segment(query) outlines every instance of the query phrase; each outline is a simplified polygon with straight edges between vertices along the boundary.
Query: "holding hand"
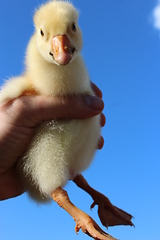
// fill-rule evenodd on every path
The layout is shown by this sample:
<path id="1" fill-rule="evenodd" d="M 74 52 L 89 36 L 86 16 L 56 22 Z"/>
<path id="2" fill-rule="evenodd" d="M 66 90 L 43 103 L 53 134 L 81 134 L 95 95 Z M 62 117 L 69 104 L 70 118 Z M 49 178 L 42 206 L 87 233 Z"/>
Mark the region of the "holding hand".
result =
<path id="1" fill-rule="evenodd" d="M 53 97 L 55 98 L 50 98 L 43 96 L 32 96 L 34 95 L 24 96 L 24 95 L 6 104 L 0 105 L 0 200 L 2 200 L 20 195 L 24 192 L 23 186 L 21 184 L 18 180 L 17 175 L 15 170 L 15 166 L 17 162 L 20 157 L 25 151 L 31 140 L 35 129 L 37 125 L 44 121 L 51 120 L 55 118 L 60 119 L 79 119 L 88 118 L 99 114 L 102 112 L 104 105 L 101 99 L 102 95 L 100 90 L 93 84 L 92 85 L 93 89 L 98 97 L 88 96 L 72 96 L 63 98 Z M 104 142 L 102 136 L 97 147 L 100 149 L 102 148 Z M 101 121 L 101 125 L 104 126 L 105 122 L 105 118 L 102 113 Z"/>

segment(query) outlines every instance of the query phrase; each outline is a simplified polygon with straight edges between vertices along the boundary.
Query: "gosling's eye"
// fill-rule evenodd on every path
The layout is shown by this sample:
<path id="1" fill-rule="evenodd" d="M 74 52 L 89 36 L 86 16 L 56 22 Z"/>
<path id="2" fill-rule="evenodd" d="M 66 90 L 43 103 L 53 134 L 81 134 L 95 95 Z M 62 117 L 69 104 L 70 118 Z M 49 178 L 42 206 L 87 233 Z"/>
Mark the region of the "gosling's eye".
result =
<path id="1" fill-rule="evenodd" d="M 42 29 L 40 29 L 40 33 L 42 37 L 44 37 L 44 33 Z"/>
<path id="2" fill-rule="evenodd" d="M 77 28 L 75 23 L 73 23 L 72 26 L 72 31 L 76 32 Z"/>

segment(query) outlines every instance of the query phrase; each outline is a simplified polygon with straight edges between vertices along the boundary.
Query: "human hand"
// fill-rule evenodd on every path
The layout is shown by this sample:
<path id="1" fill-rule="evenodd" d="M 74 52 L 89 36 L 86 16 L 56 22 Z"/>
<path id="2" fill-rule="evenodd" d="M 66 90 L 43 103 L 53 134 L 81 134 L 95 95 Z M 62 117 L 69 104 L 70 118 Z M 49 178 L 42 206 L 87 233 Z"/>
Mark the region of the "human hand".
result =
<path id="1" fill-rule="evenodd" d="M 47 120 L 51 120 L 55 118 L 60 119 L 68 118 L 69 119 L 79 119 L 88 118 L 100 114 L 102 111 L 104 106 L 101 99 L 102 95 L 100 90 L 93 84 L 92 85 L 93 89 L 98 97 L 88 96 L 73 96 L 62 98 L 50 98 L 43 96 L 31 96 L 22 96 L 6 104 L 0 105 L 0 200 L 6 199 L 8 198 L 17 196 L 23 193 L 24 191 L 23 187 L 17 178 L 17 175 L 15 170 L 15 166 L 17 162 L 20 157 L 25 151 L 30 142 L 35 130 L 36 126 L 40 123 Z M 101 122 L 102 127 L 105 123 L 105 118 L 102 113 Z M 102 148 L 103 144 L 103 138 L 101 138 L 99 143 L 98 148 Z"/>

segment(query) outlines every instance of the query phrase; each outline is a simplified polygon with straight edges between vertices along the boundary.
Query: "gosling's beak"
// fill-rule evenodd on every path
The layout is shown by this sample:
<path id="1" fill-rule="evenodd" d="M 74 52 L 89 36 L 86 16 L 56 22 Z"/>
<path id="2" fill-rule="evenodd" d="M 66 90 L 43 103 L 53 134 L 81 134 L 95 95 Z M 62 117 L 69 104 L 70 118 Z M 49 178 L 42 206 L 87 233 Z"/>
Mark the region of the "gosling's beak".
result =
<path id="1" fill-rule="evenodd" d="M 71 61 L 73 54 L 75 50 L 75 49 L 71 44 L 70 40 L 69 39 L 66 35 L 56 35 L 58 36 L 54 36 L 52 40 L 52 52 L 49 54 L 53 56 L 53 57 L 56 62 L 61 65 L 65 65 L 69 63 Z"/>

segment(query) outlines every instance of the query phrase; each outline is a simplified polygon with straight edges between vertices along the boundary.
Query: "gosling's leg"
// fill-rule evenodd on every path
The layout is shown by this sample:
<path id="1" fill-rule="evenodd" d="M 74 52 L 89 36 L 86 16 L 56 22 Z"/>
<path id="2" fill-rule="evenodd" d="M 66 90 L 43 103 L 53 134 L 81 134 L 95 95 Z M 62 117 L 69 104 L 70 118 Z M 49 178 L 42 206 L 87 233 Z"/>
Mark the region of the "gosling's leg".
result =
<path id="1" fill-rule="evenodd" d="M 51 193 L 51 195 L 54 201 L 56 201 L 60 207 L 61 207 L 69 213 L 73 218 L 76 223 L 76 225 L 75 230 L 77 234 L 80 229 L 84 232 L 84 233 L 95 239 L 100 240 L 112 240 L 116 239 L 114 238 L 103 231 L 92 218 L 85 213 L 83 212 L 74 205 L 70 200 L 66 191 L 61 188 L 57 188 L 54 192 Z"/>
<path id="2" fill-rule="evenodd" d="M 109 227 L 107 226 L 123 225 L 127 225 L 134 226 L 134 225 L 131 221 L 132 217 L 133 216 L 113 205 L 112 204 L 107 197 L 95 190 L 91 187 L 90 186 L 81 174 L 80 174 L 76 176 L 73 181 L 77 184 L 76 185 L 85 191 L 92 197 L 94 201 L 92 205 L 91 206 L 91 210 L 97 203 L 98 207 L 98 214 L 101 221 L 104 226 Z"/>

